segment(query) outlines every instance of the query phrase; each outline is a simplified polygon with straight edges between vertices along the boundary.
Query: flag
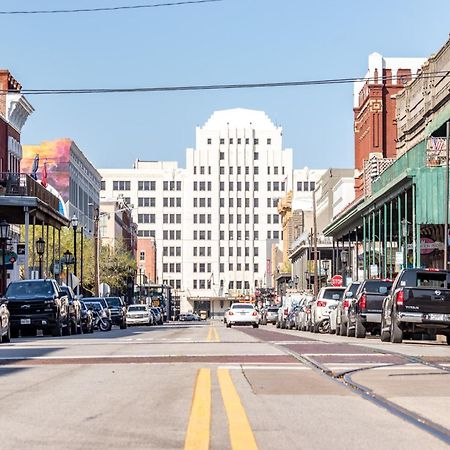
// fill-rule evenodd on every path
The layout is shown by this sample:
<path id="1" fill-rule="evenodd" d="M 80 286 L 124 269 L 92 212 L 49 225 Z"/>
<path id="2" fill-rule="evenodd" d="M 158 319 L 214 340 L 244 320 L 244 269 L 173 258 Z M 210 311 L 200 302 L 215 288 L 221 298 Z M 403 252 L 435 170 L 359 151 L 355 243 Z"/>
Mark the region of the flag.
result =
<path id="1" fill-rule="evenodd" d="M 430 144 L 431 150 L 441 151 L 442 150 L 446 148 L 446 139 L 444 138 L 434 137 L 432 136 L 430 140 Z"/>
<path id="2" fill-rule="evenodd" d="M 43 167 L 42 174 L 42 178 L 41 182 L 42 186 L 47 187 L 48 183 L 47 182 L 47 162 L 45 162 Z"/>
<path id="3" fill-rule="evenodd" d="M 31 176 L 34 180 L 37 180 L 37 173 L 39 165 L 39 156 L 40 155 L 36 154 L 33 162 Z"/>

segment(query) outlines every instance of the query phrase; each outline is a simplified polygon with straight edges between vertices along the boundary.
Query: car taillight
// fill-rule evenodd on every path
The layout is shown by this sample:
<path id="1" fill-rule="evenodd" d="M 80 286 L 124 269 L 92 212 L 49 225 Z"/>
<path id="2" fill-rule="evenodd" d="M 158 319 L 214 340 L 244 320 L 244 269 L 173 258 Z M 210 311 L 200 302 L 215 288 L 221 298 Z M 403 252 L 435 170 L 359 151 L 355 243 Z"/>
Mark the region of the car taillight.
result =
<path id="1" fill-rule="evenodd" d="M 404 292 L 403 290 L 399 290 L 396 295 L 396 304 L 399 305 L 403 305 L 404 303 Z"/>
<path id="2" fill-rule="evenodd" d="M 344 308 L 348 308 L 349 304 L 349 301 L 348 300 L 344 300 L 343 302 L 343 306 Z"/>
<path id="3" fill-rule="evenodd" d="M 255 310 L 252 314 L 252 316 L 257 316 L 257 312 Z"/>
<path id="4" fill-rule="evenodd" d="M 361 309 L 365 309 L 367 305 L 367 299 L 365 294 L 363 294 L 360 298 L 359 302 L 359 306 Z"/>
<path id="5" fill-rule="evenodd" d="M 235 314 L 231 311 L 227 312 L 230 314 L 228 315 L 232 315 Z"/>
<path id="6" fill-rule="evenodd" d="M 326 301 L 318 300 L 316 306 L 319 307 L 324 307 L 328 304 L 327 303 Z"/>
<path id="7" fill-rule="evenodd" d="M 285 308 L 284 310 L 284 314 L 287 315 L 288 313 L 288 308 Z"/>

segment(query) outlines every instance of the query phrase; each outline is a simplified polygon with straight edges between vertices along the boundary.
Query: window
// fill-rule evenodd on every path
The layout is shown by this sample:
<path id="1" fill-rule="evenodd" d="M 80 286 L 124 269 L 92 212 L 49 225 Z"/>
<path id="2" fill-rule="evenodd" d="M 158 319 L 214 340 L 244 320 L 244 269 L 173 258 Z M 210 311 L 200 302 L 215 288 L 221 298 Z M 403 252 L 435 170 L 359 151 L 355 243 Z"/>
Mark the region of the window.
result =
<path id="1" fill-rule="evenodd" d="M 236 265 L 236 269 L 237 271 L 241 271 L 241 263 L 237 263 Z"/>
<path id="2" fill-rule="evenodd" d="M 269 198 L 267 200 L 267 207 L 271 207 L 272 205 L 272 200 L 273 199 Z"/>
<path id="3" fill-rule="evenodd" d="M 197 183 L 198 182 L 194 181 L 193 186 L 193 190 L 196 191 L 197 191 Z"/>
<path id="4" fill-rule="evenodd" d="M 220 240 L 224 240 L 225 239 L 224 232 L 225 231 L 221 230 L 219 236 L 220 236 L 219 238 Z"/>
<path id="5" fill-rule="evenodd" d="M 245 174 L 248 175 L 249 175 L 249 166 L 246 166 L 245 169 Z"/>
<path id="6" fill-rule="evenodd" d="M 258 145 L 259 144 L 259 140 L 260 139 L 256 138 L 254 140 L 254 145 Z"/>
<path id="7" fill-rule="evenodd" d="M 163 181 L 163 190 L 165 191 L 169 190 L 169 182 L 167 181 Z"/>
<path id="8" fill-rule="evenodd" d="M 220 203 L 220 207 L 224 207 L 225 205 L 225 203 L 224 198 L 220 198 L 219 205 Z"/>
<path id="9" fill-rule="evenodd" d="M 245 247 L 245 256 L 247 256 L 247 258 L 250 254 L 250 249 L 249 247 Z"/>
<path id="10" fill-rule="evenodd" d="M 267 138 L 267 145 L 271 145 L 271 138 Z"/>
<path id="11" fill-rule="evenodd" d="M 207 201 L 207 206 L 210 207 L 211 207 L 211 198 L 208 198 Z"/>
<path id="12" fill-rule="evenodd" d="M 270 171 L 271 173 L 270 168 L 270 167 L 267 167 L 267 174 L 270 175 Z"/>
<path id="13" fill-rule="evenodd" d="M 224 152 L 220 152 L 220 160 L 224 160 L 225 158 L 225 153 Z"/>
<path id="14" fill-rule="evenodd" d="M 176 240 L 181 240 L 181 230 L 176 230 Z"/>
<path id="15" fill-rule="evenodd" d="M 170 198 L 170 202 L 168 203 L 170 203 L 170 207 L 174 207 L 175 205 L 175 198 Z"/>
<path id="16" fill-rule="evenodd" d="M 254 182 L 254 191 L 258 191 L 259 189 L 259 184 L 258 182 Z"/>
<path id="17" fill-rule="evenodd" d="M 274 182 L 273 185 L 273 190 L 275 191 L 279 191 L 279 182 Z"/>
<path id="18" fill-rule="evenodd" d="M 286 167 L 282 166 L 282 173 L 284 176 L 285 172 L 285 168 Z"/>
<path id="19" fill-rule="evenodd" d="M 257 256 L 255 257 L 259 256 L 259 249 L 258 247 L 254 247 L 253 252 L 254 252 L 254 256 Z"/>
<path id="20" fill-rule="evenodd" d="M 249 271 L 249 263 L 245 263 L 245 269 L 243 270 L 248 271 Z"/>
<path id="21" fill-rule="evenodd" d="M 212 141 L 212 139 L 210 138 L 207 139 L 207 144 L 210 145 L 211 145 Z"/>
<path id="22" fill-rule="evenodd" d="M 194 174 L 198 173 L 197 172 L 197 169 L 196 171 L 197 167 L 195 165 L 194 167 Z"/>
<path id="23" fill-rule="evenodd" d="M 245 224 L 249 224 L 250 222 L 249 214 L 245 214 Z"/>
<path id="24" fill-rule="evenodd" d="M 267 191 L 271 191 L 271 183 L 269 180 L 267 183 Z"/>
<path id="25" fill-rule="evenodd" d="M 163 232 L 163 239 L 166 240 L 168 239 L 168 232 L 169 231 L 165 230 Z"/>
<path id="26" fill-rule="evenodd" d="M 224 224 L 225 223 L 224 218 L 224 214 L 220 214 L 219 220 L 220 224 Z"/>
<path id="27" fill-rule="evenodd" d="M 234 233 L 231 229 L 229 232 L 229 240 L 233 240 L 234 238 Z"/>
<path id="28" fill-rule="evenodd" d="M 130 181 L 113 181 L 113 190 L 123 191 L 127 191 L 130 190 Z"/>
<path id="29" fill-rule="evenodd" d="M 224 191 L 225 190 L 224 187 L 224 182 L 221 181 L 219 187 L 220 187 L 220 191 Z"/>
<path id="30" fill-rule="evenodd" d="M 245 138 L 245 144 L 249 144 L 249 138 Z"/>
<path id="31" fill-rule="evenodd" d="M 220 169 L 220 175 L 224 175 L 224 168 L 225 170 L 224 166 L 221 166 Z"/>
<path id="32" fill-rule="evenodd" d="M 219 252 L 220 256 L 222 256 L 223 258 L 224 254 L 224 247 L 220 247 L 220 254 Z"/>
<path id="33" fill-rule="evenodd" d="M 273 239 L 278 239 L 279 237 L 279 232 L 277 231 L 273 231 Z"/>
<path id="34" fill-rule="evenodd" d="M 232 271 L 233 271 L 233 264 L 231 263 L 229 263 L 229 269 L 227 270 Z M 232 283 L 231 281 L 230 283 Z"/>
<path id="35" fill-rule="evenodd" d="M 241 191 L 242 187 L 242 184 L 239 180 L 237 183 L 237 191 Z"/>
<path id="36" fill-rule="evenodd" d="M 238 144 L 241 144 L 241 138 L 238 138 L 237 141 Z"/>
<path id="37" fill-rule="evenodd" d="M 233 247 L 229 247 L 229 256 L 233 256 Z"/>
<path id="38" fill-rule="evenodd" d="M 237 169 L 237 174 L 240 175 L 241 175 L 241 166 L 238 166 Z"/>
<path id="39" fill-rule="evenodd" d="M 233 215 L 231 214 L 229 214 L 229 222 L 230 224 L 234 223 L 233 220 Z"/>
<path id="40" fill-rule="evenodd" d="M 242 238 L 242 233 L 239 229 L 237 232 L 237 240 L 241 240 Z"/>
<path id="41" fill-rule="evenodd" d="M 257 175 L 259 174 L 259 168 L 258 167 L 254 167 L 254 174 Z"/>
<path id="42" fill-rule="evenodd" d="M 211 175 L 211 166 L 208 166 L 208 174 Z"/>
<path id="43" fill-rule="evenodd" d="M 277 198 L 273 198 L 272 201 L 272 205 L 273 207 L 277 207 L 278 203 L 279 200 Z"/>
<path id="44" fill-rule="evenodd" d="M 258 215 L 254 215 L 254 224 L 258 224 L 259 222 L 259 217 Z"/>
<path id="45" fill-rule="evenodd" d="M 267 239 L 271 239 L 271 232 L 269 229 L 267 232 Z"/>
<path id="46" fill-rule="evenodd" d="M 241 198 L 237 198 L 237 207 L 241 207 L 242 203 L 242 199 Z"/>
<path id="47" fill-rule="evenodd" d="M 258 231 L 254 231 L 254 240 L 258 240 L 259 238 L 259 233 Z"/>
<path id="48" fill-rule="evenodd" d="M 155 223 L 155 214 L 138 214 L 138 223 L 146 224 L 149 223 Z"/>
<path id="49" fill-rule="evenodd" d="M 237 256 L 241 256 L 241 247 L 237 247 Z"/>
<path id="50" fill-rule="evenodd" d="M 177 207 L 181 207 L 181 198 L 177 197 L 176 200 L 176 205 Z"/>
<path id="51" fill-rule="evenodd" d="M 202 176 L 205 172 L 205 168 L 206 167 L 202 166 L 200 168 L 200 174 L 202 174 Z"/>
<path id="52" fill-rule="evenodd" d="M 286 187 L 285 182 L 282 182 L 281 185 L 281 190 L 284 191 L 285 191 Z"/>
<path id="53" fill-rule="evenodd" d="M 139 197 L 138 200 L 138 206 L 141 207 L 155 207 L 155 198 L 147 198 Z"/>
<path id="54" fill-rule="evenodd" d="M 220 138 L 220 144 L 224 144 L 225 142 L 224 138 Z"/>
<path id="55" fill-rule="evenodd" d="M 140 251 L 140 261 L 145 261 L 145 251 Z"/>
<path id="56" fill-rule="evenodd" d="M 197 289 L 197 280 L 193 280 L 193 289 Z"/>
<path id="57" fill-rule="evenodd" d="M 176 263 L 176 272 L 179 273 L 181 272 L 181 265 L 180 263 Z"/>
<path id="58" fill-rule="evenodd" d="M 249 182 L 245 182 L 245 191 L 247 191 L 247 193 L 250 189 L 250 187 Z"/>
<path id="59" fill-rule="evenodd" d="M 176 256 L 181 256 L 181 247 L 176 247 Z"/>
<path id="60" fill-rule="evenodd" d="M 229 141 L 230 144 L 233 144 L 233 138 L 230 138 Z"/>
<path id="61" fill-rule="evenodd" d="M 267 216 L 267 223 L 270 224 L 272 223 L 272 217 L 269 213 Z"/>
<path id="62" fill-rule="evenodd" d="M 101 190 L 105 190 L 106 188 L 106 182 L 102 180 L 101 183 Z"/>
<path id="63" fill-rule="evenodd" d="M 259 154 L 256 152 L 254 152 L 254 160 L 258 160 L 259 158 Z"/>
<path id="64" fill-rule="evenodd" d="M 199 272 L 201 273 L 205 273 L 206 269 L 205 268 L 205 263 L 199 263 Z"/>
<path id="65" fill-rule="evenodd" d="M 297 182 L 297 191 L 301 191 L 304 189 L 302 189 L 303 187 L 302 182 L 298 181 L 300 182 Z"/>
<path id="66" fill-rule="evenodd" d="M 176 184 L 176 189 L 177 191 L 181 191 L 181 181 L 177 181 Z M 177 281 L 179 281 L 178 279 Z"/>
<path id="67" fill-rule="evenodd" d="M 241 214 L 237 214 L 237 219 L 236 223 L 240 224 L 241 222 Z"/>
<path id="68" fill-rule="evenodd" d="M 315 182 L 310 182 L 310 190 L 313 191 L 315 190 Z"/>
<path id="69" fill-rule="evenodd" d="M 274 175 L 278 175 L 278 167 L 274 167 Z"/>
<path id="70" fill-rule="evenodd" d="M 309 182 L 305 181 L 304 183 L 303 181 L 303 189 L 304 191 L 308 191 L 309 189 Z"/>
<path id="71" fill-rule="evenodd" d="M 236 284 L 236 288 L 238 289 L 242 289 L 242 281 L 237 281 Z"/>
<path id="72" fill-rule="evenodd" d="M 207 184 L 207 190 L 210 191 L 211 191 L 211 187 L 212 187 L 211 181 L 208 181 Z"/>
<path id="73" fill-rule="evenodd" d="M 202 182 L 199 182 L 199 190 L 201 191 L 205 191 L 206 189 L 206 183 L 204 181 L 200 181 Z"/>
<path id="74" fill-rule="evenodd" d="M 224 263 L 220 263 L 219 266 L 219 271 L 220 273 L 224 273 Z"/>
<path id="75" fill-rule="evenodd" d="M 245 206 L 246 208 L 250 207 L 250 200 L 249 198 L 245 198 Z"/>
<path id="76" fill-rule="evenodd" d="M 193 233 L 193 240 L 197 240 L 197 232 L 198 234 L 197 230 L 194 230 Z"/>
<path id="77" fill-rule="evenodd" d="M 233 191 L 233 182 L 229 182 L 229 191 Z"/>
<path id="78" fill-rule="evenodd" d="M 196 214 L 194 214 L 193 217 L 193 223 L 196 224 L 197 222 L 198 215 Z M 166 216 L 168 215 L 163 215 Z"/>
<path id="79" fill-rule="evenodd" d="M 229 168 L 229 174 L 232 175 L 233 173 L 233 168 L 231 165 Z"/>
<path id="80" fill-rule="evenodd" d="M 163 247 L 163 256 L 168 256 L 168 247 Z"/>
<path id="81" fill-rule="evenodd" d="M 169 264 L 165 263 L 163 265 L 163 272 L 168 272 L 168 265 Z"/>
<path id="82" fill-rule="evenodd" d="M 138 181 L 138 190 L 149 191 L 149 190 L 154 191 L 156 188 L 156 182 L 154 181 Z"/>

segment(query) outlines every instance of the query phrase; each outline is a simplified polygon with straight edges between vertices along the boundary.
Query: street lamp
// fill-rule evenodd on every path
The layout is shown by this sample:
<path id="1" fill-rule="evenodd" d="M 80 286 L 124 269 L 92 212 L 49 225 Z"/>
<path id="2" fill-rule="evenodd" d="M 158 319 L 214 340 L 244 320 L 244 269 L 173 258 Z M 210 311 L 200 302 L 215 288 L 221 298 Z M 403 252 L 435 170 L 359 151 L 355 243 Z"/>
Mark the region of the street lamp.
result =
<path id="1" fill-rule="evenodd" d="M 322 267 L 325 272 L 326 280 L 328 280 L 328 271 L 330 267 L 330 260 L 322 260 Z"/>
<path id="2" fill-rule="evenodd" d="M 71 220 L 71 224 L 74 232 L 74 246 L 73 244 L 74 250 L 74 275 L 77 276 L 77 238 L 78 217 L 74 214 Z"/>
<path id="3" fill-rule="evenodd" d="M 71 264 L 72 260 L 72 253 L 69 251 L 71 250 L 66 250 L 63 255 L 65 266 L 66 264 L 66 283 L 68 287 L 69 285 L 69 265 Z"/>
<path id="4" fill-rule="evenodd" d="M 36 251 L 39 257 L 39 276 L 40 280 L 43 276 L 42 273 L 42 258 L 45 251 L 45 240 L 41 237 L 36 241 L 35 246 L 36 244 Z"/>
<path id="5" fill-rule="evenodd" d="M 3 295 L 6 291 L 7 278 L 6 263 L 6 245 L 9 234 L 9 230 L 10 226 L 4 219 L 0 224 L 0 238 L 2 246 L 2 281 Z"/>

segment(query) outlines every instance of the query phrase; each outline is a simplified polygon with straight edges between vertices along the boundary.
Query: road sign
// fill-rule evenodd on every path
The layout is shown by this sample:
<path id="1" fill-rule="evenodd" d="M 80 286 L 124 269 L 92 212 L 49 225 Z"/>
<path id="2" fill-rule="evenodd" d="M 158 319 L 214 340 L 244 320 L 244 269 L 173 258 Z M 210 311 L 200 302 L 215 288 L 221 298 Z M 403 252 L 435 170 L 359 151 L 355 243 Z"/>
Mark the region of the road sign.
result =
<path id="1" fill-rule="evenodd" d="M 343 277 L 340 275 L 334 275 L 331 279 L 331 285 L 334 287 L 342 287 L 343 283 Z"/>

